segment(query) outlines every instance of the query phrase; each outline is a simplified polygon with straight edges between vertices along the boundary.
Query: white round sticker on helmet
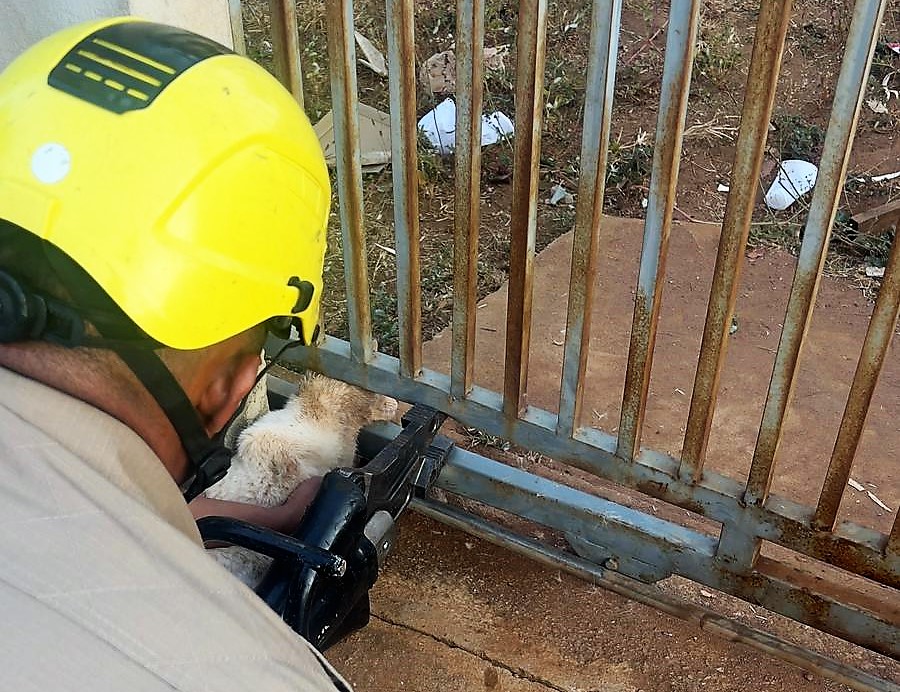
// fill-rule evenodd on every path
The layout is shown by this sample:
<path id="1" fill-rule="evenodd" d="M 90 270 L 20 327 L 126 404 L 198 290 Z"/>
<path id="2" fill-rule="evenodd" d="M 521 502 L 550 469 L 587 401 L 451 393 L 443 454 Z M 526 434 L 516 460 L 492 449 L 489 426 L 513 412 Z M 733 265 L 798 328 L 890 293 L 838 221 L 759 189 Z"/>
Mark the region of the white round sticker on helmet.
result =
<path id="1" fill-rule="evenodd" d="M 71 158 L 70 153 L 64 145 L 57 143 L 46 143 L 35 151 L 31 160 L 31 169 L 36 178 L 41 182 L 47 184 L 52 184 L 62 181 L 68 174 L 71 167 Z"/>

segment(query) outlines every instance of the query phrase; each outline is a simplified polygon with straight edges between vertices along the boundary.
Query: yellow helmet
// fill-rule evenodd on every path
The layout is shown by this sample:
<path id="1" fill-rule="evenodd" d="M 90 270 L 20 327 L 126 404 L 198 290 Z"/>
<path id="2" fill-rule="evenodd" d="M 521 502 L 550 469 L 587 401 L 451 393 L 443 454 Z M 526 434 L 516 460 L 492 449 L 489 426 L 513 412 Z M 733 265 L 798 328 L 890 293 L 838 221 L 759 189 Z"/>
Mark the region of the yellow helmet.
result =
<path id="1" fill-rule="evenodd" d="M 0 75 L 0 219 L 24 229 L 59 248 L 86 271 L 135 324 L 157 342 L 180 350 L 209 346 L 274 317 L 297 317 L 307 341 L 312 337 L 318 317 L 330 195 L 329 177 L 320 146 L 309 122 L 287 91 L 261 67 L 216 43 L 192 33 L 131 18 L 117 18 L 83 24 L 55 34 L 29 49 Z"/>

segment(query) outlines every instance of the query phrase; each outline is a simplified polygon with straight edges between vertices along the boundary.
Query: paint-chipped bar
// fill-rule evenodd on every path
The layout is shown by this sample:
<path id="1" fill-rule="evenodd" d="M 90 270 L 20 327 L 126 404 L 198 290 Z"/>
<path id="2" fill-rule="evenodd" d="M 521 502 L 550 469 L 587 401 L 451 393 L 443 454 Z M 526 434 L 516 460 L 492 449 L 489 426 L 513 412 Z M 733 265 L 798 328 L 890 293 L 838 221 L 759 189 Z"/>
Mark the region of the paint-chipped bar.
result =
<path id="1" fill-rule="evenodd" d="M 279 80 L 292 94 L 302 108 L 304 104 L 303 85 L 297 24 L 296 9 L 293 0 L 269 0 L 270 18 L 273 54 L 275 73 Z"/>
<path id="2" fill-rule="evenodd" d="M 744 102 L 725 212 L 689 413 L 679 474 L 686 479 L 700 478 L 718 393 L 718 384 L 725 357 L 726 342 L 736 299 L 743 259 L 750 227 L 766 139 L 772 114 L 776 88 L 792 6 L 791 0 L 762 0 L 744 96 Z"/>
<path id="3" fill-rule="evenodd" d="M 416 377 L 422 368 L 422 336 L 418 178 L 415 65 L 414 20 L 414 5 L 406 0 L 387 0 L 386 14 L 390 101 L 393 105 L 391 112 L 392 171 L 394 190 L 394 209 L 400 373 L 405 377 Z"/>
<path id="4" fill-rule="evenodd" d="M 775 458 L 780 442 L 785 414 L 792 394 L 804 339 L 810 324 L 832 227 L 842 191 L 860 107 L 863 100 L 877 35 L 886 0 L 860 0 L 855 7 L 838 81 L 830 120 L 797 265 L 760 429 L 747 482 L 745 501 L 755 504 L 762 504 L 768 495 L 772 481 Z"/>
<path id="5" fill-rule="evenodd" d="M 481 117 L 483 90 L 484 0 L 460 0 L 457 6 L 456 80 L 456 109 L 455 191 L 453 306 L 451 372 L 451 394 L 457 398 L 464 398 L 472 387 L 474 357 L 477 286 L 477 260 L 480 217 L 481 147 Z"/>
<path id="6" fill-rule="evenodd" d="M 814 527 L 831 531 L 834 527 L 838 509 L 850 476 L 852 466 L 873 394 L 889 348 L 900 309 L 900 242 L 895 238 L 883 281 L 872 314 L 832 455 L 814 518 Z"/>
<path id="7" fill-rule="evenodd" d="M 591 315 L 600 246 L 600 234 L 611 121 L 622 4 L 621 0 L 596 0 L 593 10 L 581 154 L 581 174 L 579 179 L 567 313 L 566 335 L 557 432 L 562 437 L 571 437 L 578 424 L 583 397 L 583 383 L 590 343 Z"/>
<path id="8" fill-rule="evenodd" d="M 364 363 L 372 359 L 373 350 L 366 257 L 366 239 L 363 220 L 362 180 L 358 115 L 359 110 L 352 0 L 330 0 L 326 3 L 331 85 L 341 229 L 344 253 L 344 267 L 351 352 L 351 359 Z"/>
<path id="9" fill-rule="evenodd" d="M 684 128 L 690 90 L 691 70 L 699 23 L 700 0 L 673 0 L 670 11 L 662 86 L 662 93 L 656 133 L 650 188 L 637 287 L 617 449 L 618 456 L 630 461 L 638 451 L 651 373 L 654 348 L 663 288 L 665 283 L 665 264 L 674 207 Z"/>
<path id="10" fill-rule="evenodd" d="M 543 117 L 543 90 L 546 44 L 547 0 L 523 0 L 519 5 L 517 37 L 517 75 L 515 99 L 516 104 L 510 239 L 510 269 L 508 293 L 503 401 L 504 414 L 508 419 L 517 417 L 525 408 L 533 291 L 533 270 L 537 217 L 541 132 Z"/>
<path id="11" fill-rule="evenodd" d="M 241 0 L 228 0 L 228 7 L 229 17 L 233 47 L 235 52 L 241 55 L 246 55 L 246 46 L 244 34 L 244 28 L 242 15 Z"/>

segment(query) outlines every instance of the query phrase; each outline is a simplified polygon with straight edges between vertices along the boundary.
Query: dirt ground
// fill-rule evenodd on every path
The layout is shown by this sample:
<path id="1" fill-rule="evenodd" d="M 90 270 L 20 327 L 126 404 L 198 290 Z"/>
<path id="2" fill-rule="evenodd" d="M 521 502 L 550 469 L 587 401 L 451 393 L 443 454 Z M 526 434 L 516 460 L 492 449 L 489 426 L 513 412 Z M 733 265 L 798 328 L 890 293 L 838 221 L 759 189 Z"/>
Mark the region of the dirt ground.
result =
<path id="1" fill-rule="evenodd" d="M 772 689 L 779 692 L 847 689 L 743 646 L 728 643 L 686 623 L 427 520 L 406 519 L 399 554 L 389 564 L 372 595 L 375 618 L 371 625 L 329 654 L 360 690 L 587 690 L 610 692 Z M 858 289 L 828 278 L 824 281 L 777 470 L 776 491 L 808 504 L 816 499 L 871 307 Z M 737 331 L 732 335 L 708 465 L 740 479 L 746 474 L 794 265 L 791 254 L 772 248 L 748 264 L 740 294 Z M 644 439 L 644 445 L 678 454 L 718 233 L 717 226 L 680 223 L 672 232 L 669 270 Z M 641 222 L 610 218 L 604 223 L 604 246 L 586 386 L 585 422 L 615 433 L 624 374 L 633 287 L 640 245 Z M 572 240 L 567 234 L 538 256 L 529 402 L 555 411 L 561 360 L 568 264 Z M 899 683 L 900 664 L 686 580 L 673 577 L 662 584 L 662 589 Z M 900 481 L 893 472 L 900 436 L 891 414 L 900 402 L 900 361 L 891 357 L 879 385 L 863 447 L 853 474 L 894 510 L 900 505 Z M 450 432 L 475 451 L 668 518 L 701 527 L 690 514 L 632 494 L 535 454 L 451 425 Z M 476 380 L 495 389 L 501 381 L 505 289 L 485 299 L 479 311 Z M 864 494 L 848 488 L 841 517 L 886 531 L 892 518 Z M 427 365 L 446 371 L 449 335 L 443 333 L 425 347 Z M 876 589 L 888 607 L 896 592 Z"/>
<path id="2" fill-rule="evenodd" d="M 327 656 L 360 692 L 471 692 L 479 690 L 504 690 L 511 692 L 744 692 L 755 689 L 776 692 L 843 692 L 848 688 L 753 649 L 721 639 L 689 623 L 511 553 L 414 514 L 402 521 L 400 545 L 371 593 L 373 618 L 368 626 L 327 652 Z M 845 661 L 900 682 L 900 666 L 832 639 L 824 647 Z M 815 646 L 825 636 L 798 628 L 795 637 Z M 772 616 L 757 608 L 757 619 Z"/>

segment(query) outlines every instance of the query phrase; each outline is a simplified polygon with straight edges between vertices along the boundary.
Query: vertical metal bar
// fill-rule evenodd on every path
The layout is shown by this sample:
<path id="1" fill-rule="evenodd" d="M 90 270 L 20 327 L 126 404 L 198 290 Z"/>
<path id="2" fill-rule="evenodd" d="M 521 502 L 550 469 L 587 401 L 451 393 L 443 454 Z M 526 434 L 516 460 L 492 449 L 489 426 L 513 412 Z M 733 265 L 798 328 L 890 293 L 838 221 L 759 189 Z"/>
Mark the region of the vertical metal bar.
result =
<path id="1" fill-rule="evenodd" d="M 515 129 L 510 240 L 510 272 L 508 294 L 503 410 L 507 418 L 513 418 L 526 408 L 525 396 L 530 342 L 533 287 L 533 265 L 536 233 L 541 131 L 543 119 L 543 88 L 546 42 L 547 0 L 522 0 L 519 5 L 517 36 L 517 69 Z"/>
<path id="2" fill-rule="evenodd" d="M 451 377 L 451 395 L 456 398 L 464 398 L 472 387 L 474 357 L 477 284 L 477 262 L 480 215 L 481 148 L 481 118 L 483 87 L 484 0 L 460 0 L 457 5 L 456 86 L 456 108 L 454 258 Z"/>
<path id="3" fill-rule="evenodd" d="M 832 226 L 838 205 L 849 160 L 860 107 L 865 94 L 869 69 L 886 0 L 859 0 L 855 6 L 842 65 L 835 91 L 835 98 L 809 214 L 792 287 L 780 342 L 744 498 L 747 503 L 762 504 L 768 496 L 774 468 L 774 461 L 781 438 L 784 416 L 792 394 L 801 350 L 811 320 Z"/>
<path id="4" fill-rule="evenodd" d="M 727 201 L 697 370 L 695 378 L 679 474 L 687 478 L 700 478 L 718 391 L 718 384 L 725 357 L 725 346 L 736 297 L 742 263 L 750 226 L 764 149 L 773 107 L 786 33 L 790 24 L 792 0 L 763 0 L 761 4 L 745 92 L 743 109 L 731 177 L 730 193 Z"/>
<path id="5" fill-rule="evenodd" d="M 593 297 L 600 246 L 600 233 L 615 79 L 622 0 L 595 0 L 593 7 L 581 156 L 581 175 L 579 180 L 567 314 L 566 334 L 557 431 L 560 436 L 571 437 L 579 421 L 583 395 L 583 382 L 589 350 Z"/>
<path id="6" fill-rule="evenodd" d="M 900 554 L 900 510 L 898 510 L 886 547 L 886 552 L 893 554 Z"/>
<path id="7" fill-rule="evenodd" d="M 228 0 L 228 8 L 232 39 L 233 48 L 235 52 L 242 55 L 246 55 L 246 48 L 242 15 L 241 0 Z"/>
<path id="8" fill-rule="evenodd" d="M 889 347 L 900 310 L 900 241 L 895 237 L 884 278 L 871 317 L 829 466 L 812 523 L 817 529 L 833 530 L 839 506 L 850 475 L 851 469 L 874 391 Z"/>
<path id="9" fill-rule="evenodd" d="M 331 65 L 331 85 L 338 185 L 349 328 L 352 359 L 358 362 L 369 362 L 373 354 L 366 256 L 366 240 L 363 221 L 362 182 L 358 114 L 358 96 L 355 47 L 352 10 L 352 0 L 326 0 L 329 60 Z"/>
<path id="10" fill-rule="evenodd" d="M 394 190 L 394 204 L 400 373 L 405 377 L 417 377 L 421 370 L 422 360 L 422 330 L 420 268 L 417 141 L 414 24 L 414 4 L 409 0 L 388 0 L 386 10 L 390 100 L 393 105 L 391 113 L 392 171 Z"/>
<path id="11" fill-rule="evenodd" d="M 273 53 L 275 72 L 278 79 L 294 96 L 300 106 L 304 107 L 303 85 L 296 11 L 294 0 L 269 0 L 271 33 L 273 45 Z M 351 29 L 351 41 L 353 37 Z"/>
<path id="12" fill-rule="evenodd" d="M 670 9 L 661 100 L 656 132 L 650 189 L 637 287 L 617 449 L 617 455 L 630 461 L 638 451 L 651 373 L 654 347 L 665 276 L 665 265 L 675 199 L 685 120 L 687 111 L 694 48 L 697 38 L 701 0 L 673 0 Z"/>

